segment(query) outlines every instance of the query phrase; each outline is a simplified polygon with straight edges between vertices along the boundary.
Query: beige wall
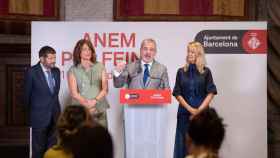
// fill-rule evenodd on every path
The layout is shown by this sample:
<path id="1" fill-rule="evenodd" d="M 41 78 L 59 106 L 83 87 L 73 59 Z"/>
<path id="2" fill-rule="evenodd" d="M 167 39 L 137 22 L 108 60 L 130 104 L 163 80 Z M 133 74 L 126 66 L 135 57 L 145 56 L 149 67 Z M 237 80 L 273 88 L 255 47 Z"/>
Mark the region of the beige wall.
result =
<path id="1" fill-rule="evenodd" d="M 68 21 L 112 21 L 113 17 L 113 0 L 65 0 L 65 20 Z"/>

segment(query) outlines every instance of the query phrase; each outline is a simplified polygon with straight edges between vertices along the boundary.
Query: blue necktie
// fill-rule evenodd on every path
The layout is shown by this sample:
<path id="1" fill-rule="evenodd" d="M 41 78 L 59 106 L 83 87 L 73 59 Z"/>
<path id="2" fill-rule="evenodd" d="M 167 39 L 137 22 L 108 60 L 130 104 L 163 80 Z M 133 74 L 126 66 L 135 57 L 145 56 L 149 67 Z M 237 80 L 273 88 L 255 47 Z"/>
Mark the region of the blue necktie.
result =
<path id="1" fill-rule="evenodd" d="M 51 93 L 54 93 L 54 81 L 52 77 L 52 75 L 50 71 L 46 71 L 47 73 L 47 79 L 48 83 Z"/>
<path id="2" fill-rule="evenodd" d="M 144 85 L 145 85 L 147 80 L 149 76 L 149 64 L 144 64 L 145 68 L 144 72 L 143 81 Z"/>

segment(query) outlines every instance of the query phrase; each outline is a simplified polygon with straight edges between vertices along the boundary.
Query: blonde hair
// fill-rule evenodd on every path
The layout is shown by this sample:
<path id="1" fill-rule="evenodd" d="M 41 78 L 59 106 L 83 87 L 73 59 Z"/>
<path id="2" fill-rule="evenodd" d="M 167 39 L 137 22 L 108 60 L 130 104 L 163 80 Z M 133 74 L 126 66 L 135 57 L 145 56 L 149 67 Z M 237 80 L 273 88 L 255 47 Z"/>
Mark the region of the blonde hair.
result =
<path id="1" fill-rule="evenodd" d="M 204 68 L 206 64 L 205 54 L 204 49 L 201 43 L 200 42 L 192 41 L 193 42 L 189 42 L 187 46 L 188 51 L 190 50 L 194 50 L 194 53 L 195 51 L 197 55 L 196 58 L 196 62 L 195 64 L 200 74 L 204 73 Z M 184 68 L 185 73 L 188 69 L 189 64 L 186 58 L 186 63 L 184 67 Z"/>

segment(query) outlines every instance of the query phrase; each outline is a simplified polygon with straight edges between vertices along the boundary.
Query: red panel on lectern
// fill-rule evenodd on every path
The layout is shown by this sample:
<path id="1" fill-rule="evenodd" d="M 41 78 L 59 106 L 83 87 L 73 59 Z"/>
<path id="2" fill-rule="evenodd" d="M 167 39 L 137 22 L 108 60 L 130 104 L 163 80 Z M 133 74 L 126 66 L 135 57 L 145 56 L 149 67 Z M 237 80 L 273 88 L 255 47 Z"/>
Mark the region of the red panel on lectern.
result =
<path id="1" fill-rule="evenodd" d="M 121 89 L 120 92 L 120 102 L 121 104 L 132 105 L 166 105 L 171 103 L 171 90 L 164 90 L 146 89 Z"/>

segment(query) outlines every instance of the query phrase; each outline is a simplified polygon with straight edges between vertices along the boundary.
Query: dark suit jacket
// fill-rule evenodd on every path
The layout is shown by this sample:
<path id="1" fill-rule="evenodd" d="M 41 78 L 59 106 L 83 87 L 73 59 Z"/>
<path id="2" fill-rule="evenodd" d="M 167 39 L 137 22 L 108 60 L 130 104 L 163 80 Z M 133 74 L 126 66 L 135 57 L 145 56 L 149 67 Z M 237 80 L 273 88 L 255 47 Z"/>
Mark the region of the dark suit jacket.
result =
<path id="1" fill-rule="evenodd" d="M 59 94 L 60 84 L 60 70 L 56 67 L 51 69 L 51 72 L 53 77 L 55 81 L 55 84 L 54 93 L 52 94 L 48 86 L 48 84 L 40 63 L 37 63 L 37 64 L 33 66 L 26 72 L 25 79 L 24 96 L 24 100 L 25 104 L 30 111 L 29 110 L 30 116 L 30 123 L 33 128 L 43 128 L 48 126 L 52 118 L 56 121 L 60 113 L 60 106 L 58 94 Z"/>

